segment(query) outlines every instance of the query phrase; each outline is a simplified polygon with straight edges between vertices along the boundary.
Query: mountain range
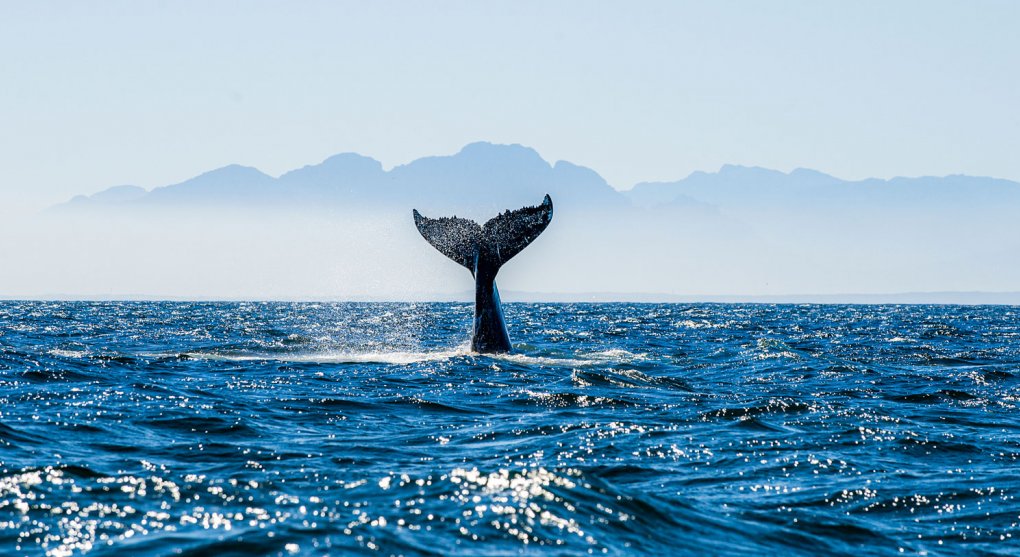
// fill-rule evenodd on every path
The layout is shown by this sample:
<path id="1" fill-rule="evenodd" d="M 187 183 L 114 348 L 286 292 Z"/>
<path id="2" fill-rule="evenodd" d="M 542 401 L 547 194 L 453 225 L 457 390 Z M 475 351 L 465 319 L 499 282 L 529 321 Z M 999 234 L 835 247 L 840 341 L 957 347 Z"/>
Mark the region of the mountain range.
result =
<path id="1" fill-rule="evenodd" d="M 496 210 L 538 202 L 546 192 L 553 196 L 558 210 L 677 209 L 688 212 L 788 210 L 821 211 L 908 211 L 996 209 L 1020 207 L 1020 183 L 1001 179 L 960 175 L 847 181 L 814 170 L 798 169 L 788 173 L 757 167 L 726 165 L 716 172 L 697 172 L 677 181 L 640 183 L 625 192 L 611 187 L 595 170 L 564 161 L 549 164 L 533 149 L 519 145 L 502 145 L 480 142 L 467 145 L 455 155 L 426 157 L 385 171 L 380 161 L 354 153 L 337 154 L 323 161 L 273 177 L 251 167 L 233 165 L 215 169 L 185 181 L 149 190 L 129 185 L 113 187 L 93 195 L 81 195 L 57 207 L 62 210 L 169 208 L 178 207 L 369 208 L 404 210 L 411 206 L 440 213 L 454 209 Z"/>
<path id="2" fill-rule="evenodd" d="M 607 184 L 595 171 L 563 161 L 550 165 L 532 149 L 518 145 L 496 145 L 488 143 L 472 143 L 454 155 L 422 158 L 387 171 L 379 161 L 353 153 L 337 154 L 320 163 L 291 171 L 275 178 L 251 167 L 232 165 L 210 171 L 180 183 L 148 190 L 135 186 L 118 186 L 90 196 L 79 196 L 58 207 L 62 209 L 188 207 L 203 206 L 320 208 L 324 207 L 391 208 L 405 210 L 412 205 L 423 209 L 446 210 L 450 207 L 489 208 L 501 209 L 539 202 L 549 192 L 563 205 L 569 207 L 614 207 L 628 204 L 626 197 Z"/>

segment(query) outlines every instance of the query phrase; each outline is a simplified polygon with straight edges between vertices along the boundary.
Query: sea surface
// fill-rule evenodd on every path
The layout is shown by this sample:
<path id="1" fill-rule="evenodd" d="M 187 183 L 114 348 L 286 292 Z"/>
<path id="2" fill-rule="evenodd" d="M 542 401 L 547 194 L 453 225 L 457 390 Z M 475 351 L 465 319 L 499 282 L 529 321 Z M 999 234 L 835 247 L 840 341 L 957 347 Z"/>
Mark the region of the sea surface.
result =
<path id="1" fill-rule="evenodd" d="M 1020 307 L 663 304 L 509 304 L 504 308 L 516 353 L 502 357 L 468 353 L 471 304 L 0 302 L 0 555 L 562 555 L 915 555 L 1020 555 Z"/>

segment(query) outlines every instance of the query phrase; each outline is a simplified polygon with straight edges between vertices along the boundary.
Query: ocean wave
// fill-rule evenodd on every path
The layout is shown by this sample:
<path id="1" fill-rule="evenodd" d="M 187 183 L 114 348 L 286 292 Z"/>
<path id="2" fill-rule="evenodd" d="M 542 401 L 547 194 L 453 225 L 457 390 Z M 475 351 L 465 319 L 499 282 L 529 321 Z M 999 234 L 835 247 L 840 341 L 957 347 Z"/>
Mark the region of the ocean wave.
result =
<path id="1" fill-rule="evenodd" d="M 464 304 L 117 303 L 0 302 L 0 554 L 52 555 L 279 554 L 711 554 L 1008 554 L 1016 530 L 1020 417 L 1020 325 L 1012 308 L 931 306 L 644 305 L 640 304 L 509 305 L 507 317 L 516 352 L 502 355 L 472 354 Z"/>

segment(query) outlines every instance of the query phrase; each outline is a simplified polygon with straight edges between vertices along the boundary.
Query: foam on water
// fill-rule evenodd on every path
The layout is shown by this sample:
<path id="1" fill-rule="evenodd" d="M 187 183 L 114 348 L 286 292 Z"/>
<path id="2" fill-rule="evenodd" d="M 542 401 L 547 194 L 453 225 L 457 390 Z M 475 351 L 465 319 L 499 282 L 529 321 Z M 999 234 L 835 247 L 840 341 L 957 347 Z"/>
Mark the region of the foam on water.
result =
<path id="1" fill-rule="evenodd" d="M 559 366 L 563 367 L 601 365 L 617 363 L 625 363 L 641 359 L 642 355 L 619 349 L 585 353 L 581 352 L 573 354 L 572 357 L 558 357 L 531 355 L 520 353 L 486 355 L 483 357 L 524 365 L 549 366 Z"/>
<path id="2" fill-rule="evenodd" d="M 537 356 L 518 353 L 502 354 L 478 354 L 471 351 L 469 342 L 452 350 L 442 350 L 429 352 L 403 351 L 354 352 L 333 350 L 307 353 L 267 352 L 195 351 L 178 354 L 183 357 L 219 361 L 247 362 L 270 361 L 302 363 L 332 363 L 336 364 L 353 363 L 371 363 L 401 365 L 440 361 L 463 357 L 484 358 L 524 365 L 565 366 L 581 366 L 628 362 L 642 359 L 645 356 L 618 349 L 584 354 L 576 354 L 574 358 Z M 50 351 L 56 355 L 79 357 L 82 353 L 73 353 L 66 351 Z M 145 356 L 177 356 L 172 354 L 141 354 Z"/>
<path id="3" fill-rule="evenodd" d="M 330 351 L 318 353 L 258 353 L 208 352 L 186 352 L 180 355 L 190 358 L 224 361 L 241 362 L 276 361 L 280 362 L 334 364 L 355 363 L 370 363 L 404 365 L 427 362 L 433 362 L 472 355 L 468 348 L 431 352 L 393 351 L 389 352 L 356 352 Z"/>

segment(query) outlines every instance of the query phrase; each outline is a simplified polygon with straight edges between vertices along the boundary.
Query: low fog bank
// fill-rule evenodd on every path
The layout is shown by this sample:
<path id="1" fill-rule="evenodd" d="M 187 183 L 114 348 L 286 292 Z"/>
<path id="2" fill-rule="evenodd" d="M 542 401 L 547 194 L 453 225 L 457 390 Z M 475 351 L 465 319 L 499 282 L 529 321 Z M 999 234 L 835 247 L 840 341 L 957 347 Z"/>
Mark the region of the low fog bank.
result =
<path id="1" fill-rule="evenodd" d="M 736 207 L 727 210 L 705 203 L 678 203 L 657 207 L 592 208 L 557 204 L 553 222 L 543 235 L 502 269 L 497 283 L 519 300 L 530 292 L 554 297 L 614 293 L 653 296 L 765 296 L 815 294 L 975 291 L 1006 292 L 1020 290 L 1020 240 L 1012 207 L 957 211 L 872 207 L 862 210 Z M 472 300 L 471 274 L 437 252 L 417 234 L 409 210 L 353 210 L 185 209 L 169 207 L 128 213 L 115 211 L 52 212 L 8 221 L 1 226 L 0 298 L 321 299 L 329 300 Z M 483 221 L 496 211 L 488 207 L 442 211 L 435 206 L 425 213 L 435 217 L 456 213 Z"/>

